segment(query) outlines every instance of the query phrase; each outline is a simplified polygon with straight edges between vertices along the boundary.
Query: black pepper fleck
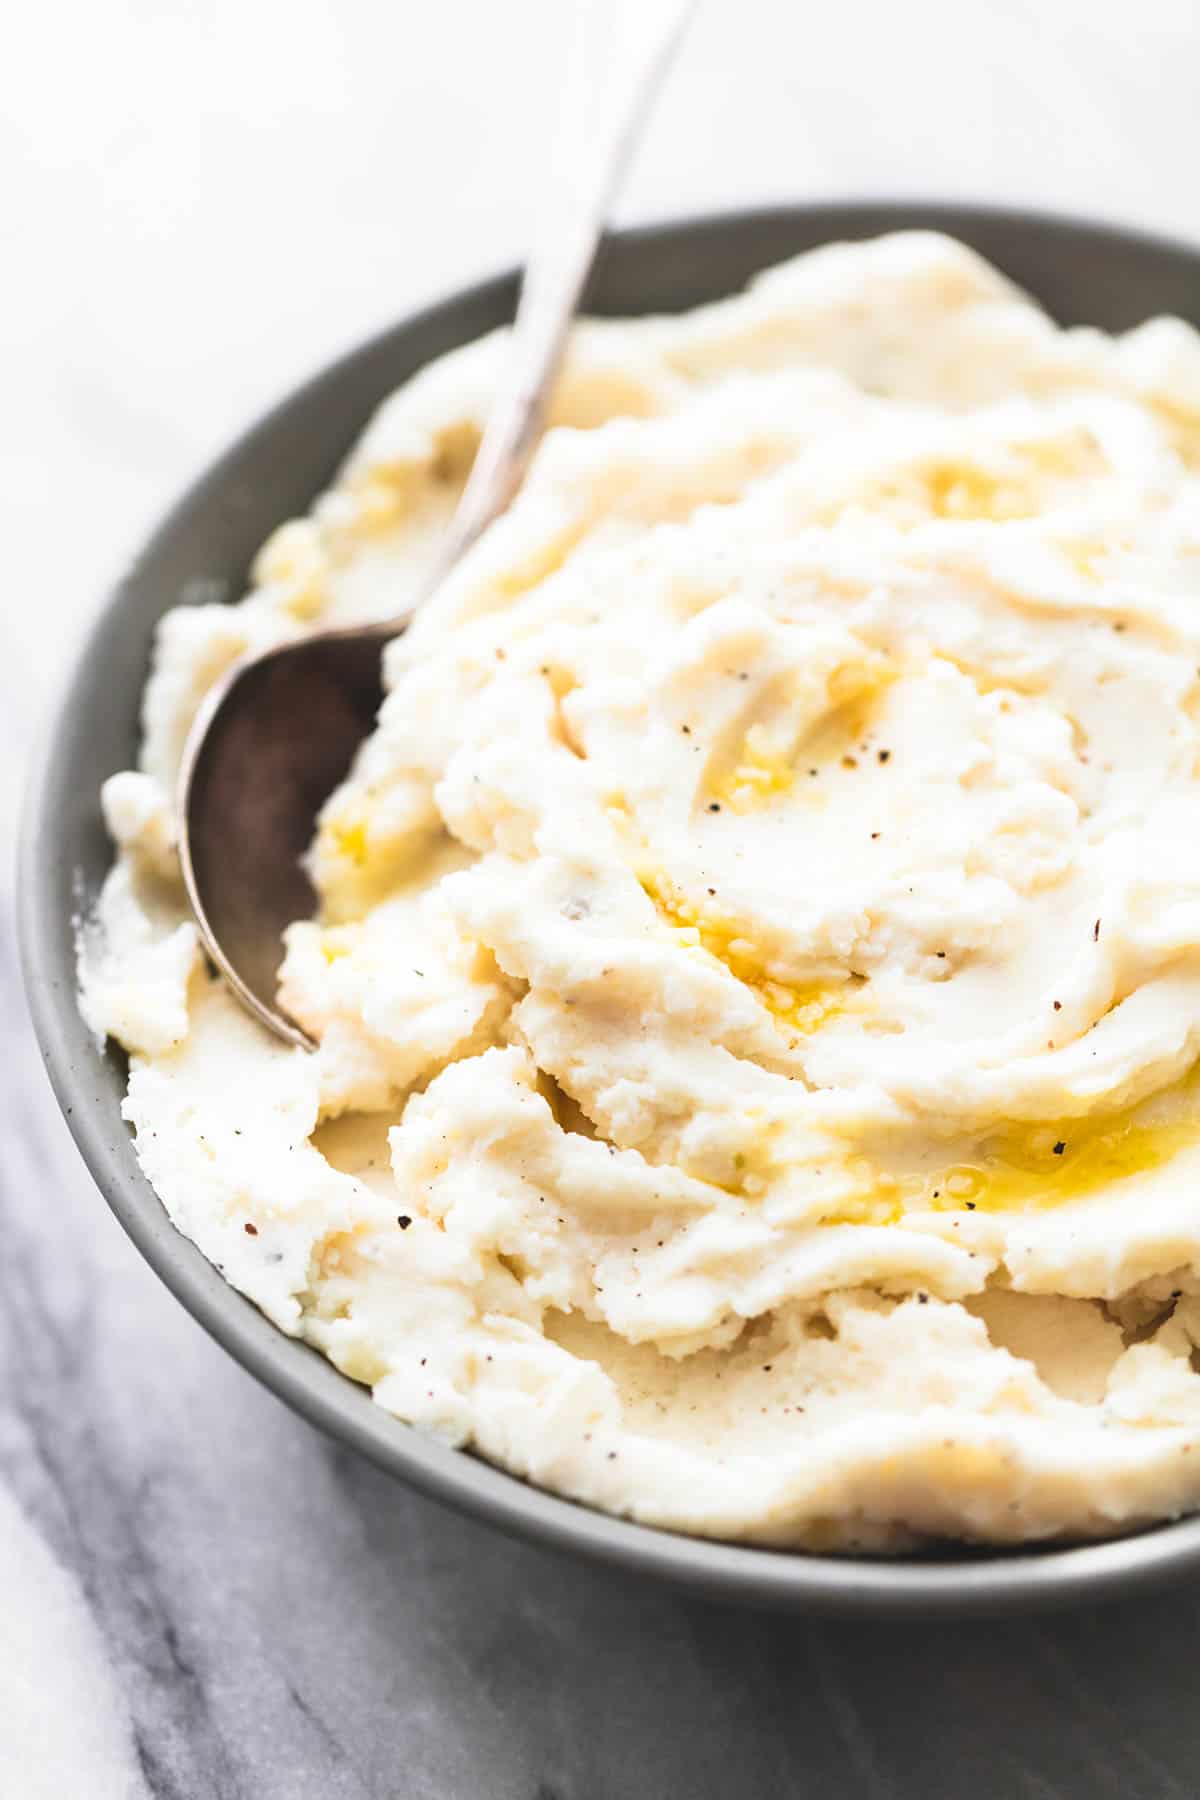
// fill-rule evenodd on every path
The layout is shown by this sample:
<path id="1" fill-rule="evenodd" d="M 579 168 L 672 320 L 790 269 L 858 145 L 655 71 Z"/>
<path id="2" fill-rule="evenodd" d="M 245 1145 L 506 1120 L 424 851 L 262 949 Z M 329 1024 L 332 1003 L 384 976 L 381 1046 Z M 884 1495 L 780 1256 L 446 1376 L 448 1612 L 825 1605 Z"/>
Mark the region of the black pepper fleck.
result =
<path id="1" fill-rule="evenodd" d="M 1066 1146 L 1065 1141 L 1059 1140 L 1053 1145 L 1053 1154 L 1060 1156 L 1064 1154 Z"/>
<path id="2" fill-rule="evenodd" d="M 407 1230 L 412 1222 L 411 1216 L 402 1214 L 397 1217 L 397 1224 L 401 1230 Z"/>

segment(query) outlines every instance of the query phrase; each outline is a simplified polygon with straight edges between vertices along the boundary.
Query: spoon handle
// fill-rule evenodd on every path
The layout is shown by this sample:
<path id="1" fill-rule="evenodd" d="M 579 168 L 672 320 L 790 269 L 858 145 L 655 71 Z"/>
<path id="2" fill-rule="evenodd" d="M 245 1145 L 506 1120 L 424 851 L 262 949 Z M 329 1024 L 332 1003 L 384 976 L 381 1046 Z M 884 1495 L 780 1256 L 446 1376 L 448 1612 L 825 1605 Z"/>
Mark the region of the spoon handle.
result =
<path id="1" fill-rule="evenodd" d="M 519 487 L 540 432 L 578 302 L 592 267 L 615 192 L 625 172 L 637 140 L 698 0 L 662 0 L 624 74 L 621 93 L 592 155 L 573 188 L 568 219 L 556 211 L 551 231 L 528 263 L 522 283 L 507 363 L 467 482 L 453 520 L 441 569 L 449 569 L 508 504 Z"/>

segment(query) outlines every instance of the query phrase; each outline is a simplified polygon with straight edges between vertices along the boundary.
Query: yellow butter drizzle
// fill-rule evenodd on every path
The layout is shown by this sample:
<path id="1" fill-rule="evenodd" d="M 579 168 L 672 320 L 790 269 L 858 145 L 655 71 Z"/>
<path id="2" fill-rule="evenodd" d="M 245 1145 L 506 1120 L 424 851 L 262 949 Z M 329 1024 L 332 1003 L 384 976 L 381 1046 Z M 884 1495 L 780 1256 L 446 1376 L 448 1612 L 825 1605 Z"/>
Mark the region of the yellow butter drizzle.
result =
<path id="1" fill-rule="evenodd" d="M 1057 1205 L 1096 1194 L 1114 1184 L 1162 1166 L 1200 1136 L 1195 1121 L 1136 1123 L 1129 1115 L 1100 1121 L 1062 1121 L 1056 1126 L 1005 1134 L 984 1147 L 981 1158 L 952 1165 L 941 1176 L 923 1181 L 915 1194 L 905 1196 L 907 1208 L 929 1206 L 936 1210 L 1021 1211 Z"/>
<path id="2" fill-rule="evenodd" d="M 790 984 L 776 981 L 769 974 L 760 951 L 743 934 L 738 921 L 712 907 L 698 905 L 682 893 L 662 872 L 643 872 L 639 881 L 662 919 L 671 926 L 682 946 L 713 958 L 753 992 L 786 1030 L 806 1036 L 848 1009 L 864 983 L 859 976 L 837 982 Z"/>
<path id="3" fill-rule="evenodd" d="M 933 466 L 924 475 L 930 513 L 939 518 L 962 520 L 985 520 L 996 522 L 1030 516 L 1036 509 L 1034 498 L 1029 491 L 1017 482 L 1001 479 L 967 463 L 947 463 Z"/>
<path id="4" fill-rule="evenodd" d="M 350 955 L 359 941 L 360 933 L 357 926 L 335 926 L 323 930 L 320 936 L 320 948 L 325 961 L 329 966 Z"/>
<path id="5" fill-rule="evenodd" d="M 330 825 L 330 834 L 336 853 L 350 862 L 357 868 L 364 868 L 368 859 L 368 842 L 366 824 L 363 819 L 351 823 Z"/>
<path id="6" fill-rule="evenodd" d="M 1092 432 L 1079 428 L 1054 439 L 1003 447 L 998 464 L 989 467 L 969 454 L 934 457 L 916 464 L 908 463 L 879 478 L 852 498 L 828 510 L 835 518 L 845 505 L 862 505 L 902 526 L 918 525 L 930 519 L 1000 523 L 1037 516 L 1054 498 L 1047 485 L 1085 481 L 1104 475 L 1108 465 Z"/>
<path id="7" fill-rule="evenodd" d="M 898 1175 L 881 1170 L 866 1157 L 855 1157 L 847 1166 L 861 1190 L 825 1217 L 825 1223 L 895 1223 L 914 1212 L 1002 1213 L 1040 1210 L 1095 1196 L 1126 1180 L 1164 1166 L 1180 1152 L 1200 1143 L 1200 1119 L 1195 1112 L 1200 1086 L 1194 1073 L 1168 1092 L 1174 1115 L 1166 1118 L 1148 1116 L 1148 1109 L 1163 1099 L 1102 1116 L 1005 1129 L 983 1140 L 976 1151 L 929 1174 Z"/>
<path id="8" fill-rule="evenodd" d="M 320 823 L 315 851 L 315 879 L 321 898 L 321 916 L 328 925 L 341 925 L 360 919 L 396 886 L 413 860 L 412 835 L 389 828 L 382 822 L 386 815 L 373 808 L 367 799 L 346 794 L 335 798 Z"/>
<path id="9" fill-rule="evenodd" d="M 828 709 L 800 744 L 785 749 L 778 746 L 761 722 L 750 724 L 727 769 L 714 778 L 703 797 L 743 814 L 793 790 L 798 765 L 801 761 L 807 766 L 844 761 L 847 752 L 856 751 L 872 727 L 881 697 L 902 671 L 873 652 L 835 668 L 828 680 Z"/>
<path id="10" fill-rule="evenodd" d="M 930 510 L 936 517 L 955 520 L 984 520 L 994 522 L 1030 517 L 1041 511 L 1046 502 L 1043 483 L 1050 481 L 1078 481 L 1096 478 L 1109 467 L 1092 432 L 1082 428 L 1053 440 L 1024 444 L 1014 450 L 1011 470 L 1001 474 L 964 459 L 946 459 L 929 464 L 922 472 Z"/>
<path id="11" fill-rule="evenodd" d="M 762 725 L 753 725 L 748 731 L 734 764 L 726 774 L 714 782 L 710 790 L 712 797 L 740 812 L 747 812 L 753 807 L 790 790 L 794 783 L 795 773 L 791 758 L 772 749 Z"/>

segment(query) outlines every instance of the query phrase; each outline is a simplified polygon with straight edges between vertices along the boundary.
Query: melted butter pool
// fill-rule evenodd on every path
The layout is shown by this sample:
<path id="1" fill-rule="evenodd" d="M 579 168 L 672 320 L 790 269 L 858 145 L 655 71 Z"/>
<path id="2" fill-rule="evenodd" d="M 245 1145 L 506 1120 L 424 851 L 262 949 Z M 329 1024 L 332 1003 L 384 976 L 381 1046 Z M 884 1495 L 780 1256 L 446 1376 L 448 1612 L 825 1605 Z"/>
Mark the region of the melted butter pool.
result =
<path id="1" fill-rule="evenodd" d="M 902 672 L 872 653 L 840 667 L 828 678 L 828 709 L 801 741 L 781 747 L 760 721 L 751 723 L 726 765 L 714 773 L 701 802 L 727 806 L 739 814 L 757 810 L 796 790 L 799 768 L 811 776 L 824 768 L 856 767 L 862 739 L 870 733 L 877 719 L 884 694 Z M 811 793 L 805 780 L 799 787 L 806 800 L 824 804 L 824 792 Z"/>
<path id="2" fill-rule="evenodd" d="M 893 1223 L 916 1212 L 1003 1213 L 1046 1209 L 1097 1196 L 1112 1187 L 1165 1166 L 1181 1152 L 1200 1143 L 1200 1078 L 1194 1070 L 1180 1083 L 1136 1107 L 1098 1117 L 1006 1128 L 982 1139 L 977 1149 L 926 1171 L 897 1175 L 869 1167 L 865 1158 L 855 1159 L 866 1192 L 838 1214 L 839 1222 Z"/>
<path id="3" fill-rule="evenodd" d="M 1193 1120 L 1142 1123 L 1128 1116 L 1105 1122 L 1063 1121 L 1056 1126 L 1003 1134 L 984 1145 L 980 1158 L 950 1165 L 941 1175 L 925 1178 L 914 1192 L 904 1192 L 905 1210 L 928 1207 L 938 1210 L 1019 1211 L 1058 1205 L 1090 1196 L 1130 1178 L 1160 1168 L 1182 1150 L 1200 1140 L 1200 1124 Z"/>
<path id="4" fill-rule="evenodd" d="M 823 1224 L 890 1225 L 921 1213 L 1000 1214 L 1048 1209 L 1095 1197 L 1123 1183 L 1166 1166 L 1180 1153 L 1200 1145 L 1200 1071 L 1193 1070 L 1182 1081 L 1132 1108 L 1102 1116 L 1004 1128 L 980 1140 L 977 1146 L 954 1160 L 937 1161 L 930 1154 L 923 1169 L 897 1173 L 867 1154 L 850 1155 L 844 1166 L 854 1191 L 821 1217 Z"/>
<path id="5" fill-rule="evenodd" d="M 714 908 L 693 903 L 661 873 L 644 873 L 638 878 L 661 919 L 671 927 L 682 947 L 712 958 L 755 994 L 787 1032 L 800 1036 L 811 1034 L 832 1019 L 854 1008 L 865 980 L 857 975 L 838 982 L 790 984 L 773 980 L 761 953 L 744 934 L 740 922 Z"/>

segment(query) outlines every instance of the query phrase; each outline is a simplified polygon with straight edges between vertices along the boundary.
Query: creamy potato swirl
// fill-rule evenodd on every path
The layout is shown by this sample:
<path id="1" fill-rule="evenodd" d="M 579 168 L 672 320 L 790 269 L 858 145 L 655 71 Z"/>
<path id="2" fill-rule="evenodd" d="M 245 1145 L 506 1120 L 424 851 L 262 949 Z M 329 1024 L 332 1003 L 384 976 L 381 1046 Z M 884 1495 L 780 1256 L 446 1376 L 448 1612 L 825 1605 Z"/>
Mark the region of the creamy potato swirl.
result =
<path id="1" fill-rule="evenodd" d="M 1102 1534 L 1182 1511 L 1200 1501 L 1200 1084 L 1200 339 L 1179 321 L 1156 320 L 1120 338 L 1059 327 L 962 246 L 924 233 L 812 253 L 763 276 L 742 296 L 679 318 L 583 324 L 525 490 L 387 652 L 388 699 L 349 779 L 324 808 L 311 858 L 323 910 L 287 932 L 280 994 L 320 1047 L 289 1051 L 245 1019 L 203 965 L 179 887 L 169 795 L 183 734 L 206 687 L 238 653 L 332 623 L 392 614 L 422 583 L 472 458 L 505 343 L 499 335 L 442 359 L 385 404 L 328 495 L 269 540 L 241 605 L 180 607 L 165 618 L 146 700 L 143 763 L 104 791 L 119 856 L 81 957 L 85 1016 L 130 1051 L 129 1116 L 143 1165 L 177 1224 L 284 1329 L 313 1341 L 389 1409 L 561 1492 L 659 1525 L 761 1541 L 892 1550 L 940 1533 L 991 1541 Z"/>

